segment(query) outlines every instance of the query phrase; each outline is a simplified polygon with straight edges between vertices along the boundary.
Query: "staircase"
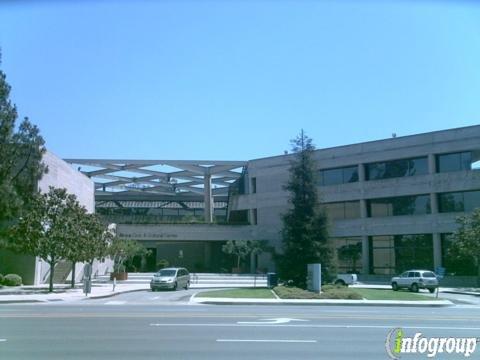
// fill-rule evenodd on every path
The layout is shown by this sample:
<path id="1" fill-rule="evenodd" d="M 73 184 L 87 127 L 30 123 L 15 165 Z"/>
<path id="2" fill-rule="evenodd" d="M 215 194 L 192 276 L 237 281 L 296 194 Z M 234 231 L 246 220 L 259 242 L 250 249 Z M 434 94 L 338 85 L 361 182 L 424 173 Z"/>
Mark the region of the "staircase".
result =
<path id="1" fill-rule="evenodd" d="M 67 278 L 71 271 L 71 266 L 72 268 L 71 262 L 67 261 L 59 261 L 55 267 L 53 282 L 55 284 L 64 284 Z"/>
<path id="2" fill-rule="evenodd" d="M 205 273 L 190 273 L 191 282 L 190 287 L 193 288 L 216 288 L 225 287 L 232 288 L 255 287 L 267 287 L 267 278 L 265 274 L 227 274 Z M 154 273 L 128 273 L 128 280 L 122 281 L 117 281 L 117 283 L 130 284 L 143 284 L 148 285 Z M 102 275 L 93 280 L 94 283 L 109 283 L 110 279 L 109 275 Z"/>

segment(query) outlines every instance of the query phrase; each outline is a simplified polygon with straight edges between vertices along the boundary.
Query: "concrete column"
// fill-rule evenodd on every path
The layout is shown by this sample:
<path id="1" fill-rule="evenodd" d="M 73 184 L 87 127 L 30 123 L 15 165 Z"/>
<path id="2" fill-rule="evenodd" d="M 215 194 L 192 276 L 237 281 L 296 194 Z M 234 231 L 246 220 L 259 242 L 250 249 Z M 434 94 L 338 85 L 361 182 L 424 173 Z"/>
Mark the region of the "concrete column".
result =
<path id="1" fill-rule="evenodd" d="M 360 199 L 360 217 L 363 218 L 363 219 L 368 217 L 367 201 L 364 199 Z"/>
<path id="2" fill-rule="evenodd" d="M 438 200 L 437 194 L 435 193 L 430 193 L 430 202 L 431 212 L 432 214 L 436 214 L 439 213 Z"/>
<path id="3" fill-rule="evenodd" d="M 358 166 L 358 170 L 359 182 L 363 182 L 366 181 L 365 164 L 359 164 Z"/>
<path id="4" fill-rule="evenodd" d="M 369 245 L 369 241 L 368 236 L 362 236 L 362 274 L 367 275 L 369 274 L 369 270 L 370 266 L 369 267 L 370 260 Z"/>
<path id="5" fill-rule="evenodd" d="M 436 159 L 435 154 L 429 154 L 428 157 L 428 164 L 429 174 L 435 174 L 437 169 L 436 168 Z"/>
<path id="6" fill-rule="evenodd" d="M 213 203 L 212 192 L 211 175 L 209 174 L 205 174 L 204 179 L 204 207 L 205 205 L 204 212 L 205 222 L 208 223 L 212 223 L 213 221 Z"/>
<path id="7" fill-rule="evenodd" d="M 255 256 L 252 252 L 250 255 L 250 273 L 252 274 L 256 273 L 256 266 L 257 264 L 255 262 Z"/>
<path id="8" fill-rule="evenodd" d="M 434 233 L 433 236 L 433 250 L 434 266 L 434 270 L 438 267 L 442 267 L 442 256 L 441 241 L 441 237 L 439 233 Z"/>

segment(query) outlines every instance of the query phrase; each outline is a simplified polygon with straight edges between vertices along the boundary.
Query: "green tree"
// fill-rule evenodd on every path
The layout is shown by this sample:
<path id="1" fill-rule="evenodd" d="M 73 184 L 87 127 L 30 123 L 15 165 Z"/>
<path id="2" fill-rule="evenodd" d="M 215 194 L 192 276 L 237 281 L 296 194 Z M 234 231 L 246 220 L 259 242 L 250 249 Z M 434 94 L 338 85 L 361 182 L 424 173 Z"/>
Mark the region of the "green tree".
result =
<path id="1" fill-rule="evenodd" d="M 319 206 L 319 200 L 317 176 L 317 166 L 313 156 L 315 148 L 310 138 L 302 131 L 292 142 L 294 157 L 289 168 L 290 178 L 284 189 L 290 193 L 290 208 L 283 218 L 282 238 L 283 252 L 275 256 L 280 277 L 285 280 L 291 280 L 297 286 L 306 288 L 307 267 L 308 263 L 322 263 L 322 277 L 328 280 L 334 272 L 333 250 L 328 246 L 328 237 L 327 218 L 324 212 Z"/>
<path id="2" fill-rule="evenodd" d="M 255 255 L 267 250 L 267 246 L 265 241 L 255 240 L 228 240 L 226 244 L 222 246 L 222 251 L 227 254 L 232 255 L 237 257 L 236 262 L 236 267 L 239 268 L 241 261 L 251 254 Z"/>
<path id="3" fill-rule="evenodd" d="M 50 186 L 49 192 L 45 194 L 35 194 L 32 199 L 28 208 L 18 222 L 13 228 L 12 235 L 10 239 L 10 247 L 15 251 L 40 257 L 50 265 L 49 291 L 53 292 L 53 281 L 55 266 L 59 261 L 67 258 L 69 246 L 76 241 L 77 229 L 78 229 L 77 218 L 74 214 L 79 206 L 75 196 L 67 193 L 66 189 L 58 189 Z"/>
<path id="4" fill-rule="evenodd" d="M 101 222 L 96 214 L 90 214 L 86 212 L 86 209 L 78 204 L 72 211 L 72 216 L 76 219 L 75 226 L 72 230 L 73 241 L 69 242 L 67 245 L 65 258 L 72 262 L 72 267 L 71 288 L 75 287 L 76 262 L 87 262 L 92 264 L 95 259 L 104 259 L 108 254 L 108 247 L 113 238 L 113 233 Z"/>
<path id="5" fill-rule="evenodd" d="M 464 260 L 465 262 L 472 261 L 477 269 L 477 282 L 480 287 L 480 212 L 480 208 L 477 208 L 469 215 L 459 217 L 457 220 L 459 227 L 453 236 L 454 240 L 447 253 L 458 260 Z"/>
<path id="6" fill-rule="evenodd" d="M 150 252 L 143 246 L 136 241 L 130 240 L 125 240 L 117 238 L 114 238 L 108 250 L 109 255 L 111 256 L 114 261 L 114 272 L 116 273 L 125 272 L 125 263 L 131 260 L 136 256 L 147 256 Z"/>
<path id="7" fill-rule="evenodd" d="M 42 162 L 42 157 L 45 152 L 44 141 L 40 135 L 39 129 L 26 118 L 16 127 L 16 121 L 18 116 L 16 106 L 11 103 L 9 96 L 11 88 L 6 81 L 6 75 L 0 70 L 0 195 L 0 239 L 5 237 L 7 230 L 21 214 L 36 190 L 38 181 L 47 170 L 46 166 Z"/>

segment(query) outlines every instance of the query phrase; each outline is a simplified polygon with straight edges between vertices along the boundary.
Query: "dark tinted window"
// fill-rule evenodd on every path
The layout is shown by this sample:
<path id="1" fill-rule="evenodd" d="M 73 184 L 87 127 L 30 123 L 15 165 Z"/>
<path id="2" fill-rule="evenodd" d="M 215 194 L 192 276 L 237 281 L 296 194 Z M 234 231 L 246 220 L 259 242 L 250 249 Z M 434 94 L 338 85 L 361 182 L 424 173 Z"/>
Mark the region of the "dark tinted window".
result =
<path id="1" fill-rule="evenodd" d="M 437 166 L 438 172 L 450 172 L 455 171 L 470 170 L 472 161 L 471 156 L 471 152 L 458 152 L 460 153 L 443 154 L 437 156 Z"/>
<path id="2" fill-rule="evenodd" d="M 432 272 L 424 272 L 423 275 L 424 278 L 434 278 L 436 277 L 434 273 Z"/>
<path id="3" fill-rule="evenodd" d="M 388 198 L 378 199 L 373 199 L 368 201 L 369 217 L 378 217 L 404 215 L 417 215 L 430 213 L 430 195 L 418 195 L 416 196 L 408 196 Z"/>
<path id="4" fill-rule="evenodd" d="M 332 220 L 336 220 L 356 218 L 360 218 L 360 205 L 359 201 L 354 201 L 350 202 L 326 203 L 323 206 L 328 216 Z"/>
<path id="5" fill-rule="evenodd" d="M 343 182 L 343 173 L 342 169 L 331 169 L 329 170 L 324 170 L 320 173 L 322 173 L 323 182 L 322 180 L 321 185 L 327 186 L 329 185 L 342 184 Z"/>
<path id="6" fill-rule="evenodd" d="M 423 175 L 428 173 L 428 162 L 426 157 L 420 157 L 422 158 L 405 159 L 395 160 L 384 162 L 371 163 L 366 165 L 366 172 L 367 180 L 375 180 L 419 175 Z"/>
<path id="7" fill-rule="evenodd" d="M 442 193 L 438 195 L 439 203 L 439 208 L 440 212 L 470 212 L 479 207 L 480 207 L 480 191 L 469 191 L 467 192 L 460 192 Z"/>
<path id="8" fill-rule="evenodd" d="M 166 276 L 164 277 L 168 276 L 171 277 L 175 276 L 176 272 L 176 270 L 161 270 L 158 274 L 161 276 Z"/>
<path id="9" fill-rule="evenodd" d="M 375 236 L 369 237 L 370 263 L 370 272 L 374 274 L 396 274 L 409 269 L 422 268 L 426 269 L 433 268 L 433 243 L 431 234 L 417 234 L 413 235 Z"/>
<path id="10" fill-rule="evenodd" d="M 320 185 L 324 186 L 335 185 L 354 182 L 358 182 L 358 170 L 357 166 L 353 166 L 349 167 L 340 168 L 321 170 L 320 173 Z"/>

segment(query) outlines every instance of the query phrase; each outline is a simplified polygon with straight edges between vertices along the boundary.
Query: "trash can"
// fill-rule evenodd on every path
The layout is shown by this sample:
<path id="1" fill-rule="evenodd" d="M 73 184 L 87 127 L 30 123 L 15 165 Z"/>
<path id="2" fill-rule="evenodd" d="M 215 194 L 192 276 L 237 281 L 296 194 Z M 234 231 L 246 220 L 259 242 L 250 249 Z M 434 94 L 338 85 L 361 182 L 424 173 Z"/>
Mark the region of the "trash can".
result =
<path id="1" fill-rule="evenodd" d="M 269 288 L 272 288 L 278 286 L 278 277 L 276 273 L 270 272 L 271 273 L 267 273 L 267 284 Z"/>

